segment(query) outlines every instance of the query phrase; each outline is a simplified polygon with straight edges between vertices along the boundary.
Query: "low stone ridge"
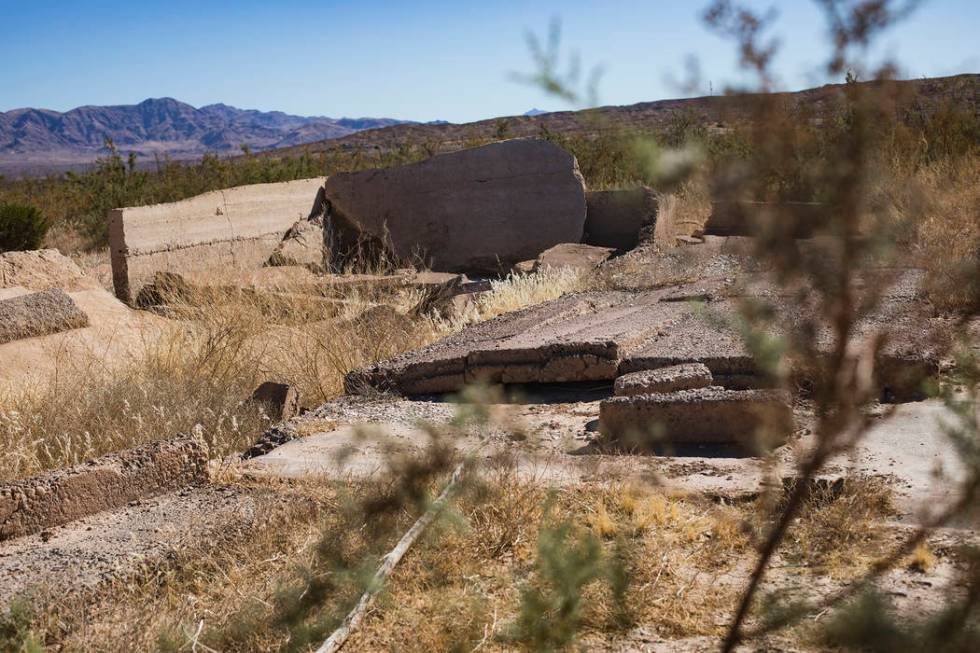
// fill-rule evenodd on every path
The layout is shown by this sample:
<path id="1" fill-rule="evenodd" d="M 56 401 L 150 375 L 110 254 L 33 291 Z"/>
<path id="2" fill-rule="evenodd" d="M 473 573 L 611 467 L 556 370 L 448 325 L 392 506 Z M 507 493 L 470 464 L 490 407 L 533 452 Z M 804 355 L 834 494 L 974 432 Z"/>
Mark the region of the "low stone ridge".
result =
<path id="1" fill-rule="evenodd" d="M 57 288 L 69 291 L 96 289 L 100 287 L 95 280 L 85 275 L 76 263 L 56 249 L 41 249 L 43 250 L 17 251 L 0 253 L 0 288 L 19 287 L 32 291 L 39 291 Z"/>
<path id="2" fill-rule="evenodd" d="M 616 250 L 609 247 L 601 247 L 579 243 L 562 243 L 548 249 L 541 253 L 534 264 L 533 271 L 538 272 L 549 269 L 555 269 L 566 268 L 586 272 L 593 270 L 612 256 Z"/>
<path id="3" fill-rule="evenodd" d="M 157 495 L 208 479 L 207 464 L 207 447 L 201 439 L 190 436 L 179 436 L 172 439 L 155 442 L 124 451 L 113 453 L 67 469 L 53 471 L 23 480 L 0 484 L 0 541 L 30 534 L 103 511 L 121 507 L 134 500 Z"/>
<path id="4" fill-rule="evenodd" d="M 68 294 L 59 288 L 52 288 L 43 291 L 0 300 L 0 344 L 31 337 L 42 336 L 88 326 L 89 322 L 88 316 L 79 308 Z"/>
<path id="5" fill-rule="evenodd" d="M 587 209 L 584 242 L 590 245 L 609 247 L 620 250 L 629 250 L 635 248 L 642 239 L 652 235 L 656 224 L 658 209 L 657 197 L 653 189 L 644 186 L 638 188 L 621 190 L 589 191 L 586 195 Z"/>
<path id="6" fill-rule="evenodd" d="M 176 202 L 141 207 L 112 209 L 107 217 L 114 287 L 117 297 L 131 304 L 142 285 L 160 271 L 182 273 L 216 270 L 247 271 L 262 267 L 281 243 L 284 235 L 298 220 L 310 218 L 323 208 L 315 203 L 324 178 L 248 185 L 211 192 Z"/>
<path id="7" fill-rule="evenodd" d="M 631 373 L 616 378 L 614 385 L 614 395 L 619 396 L 630 396 L 654 393 L 665 393 L 711 386 L 713 381 L 711 372 L 707 366 L 701 363 L 690 363 Z"/>
<path id="8" fill-rule="evenodd" d="M 581 242 L 586 214 L 585 187 L 575 157 L 554 144 L 538 139 L 518 139 L 442 154 L 415 164 L 331 175 L 324 186 L 329 208 L 324 227 L 325 247 L 333 271 L 358 258 L 380 251 L 400 262 L 421 258 L 432 270 L 454 272 L 497 272 L 509 269 L 514 263 L 535 258 L 541 251 L 562 242 Z"/>
<path id="9" fill-rule="evenodd" d="M 715 386 L 665 393 L 615 397 L 602 402 L 600 406 L 600 430 L 608 439 L 632 446 L 654 445 L 660 443 L 736 443 L 746 446 L 753 446 L 760 435 L 780 441 L 792 432 L 793 424 L 792 408 L 788 396 L 780 391 L 768 390 L 730 390 Z"/>

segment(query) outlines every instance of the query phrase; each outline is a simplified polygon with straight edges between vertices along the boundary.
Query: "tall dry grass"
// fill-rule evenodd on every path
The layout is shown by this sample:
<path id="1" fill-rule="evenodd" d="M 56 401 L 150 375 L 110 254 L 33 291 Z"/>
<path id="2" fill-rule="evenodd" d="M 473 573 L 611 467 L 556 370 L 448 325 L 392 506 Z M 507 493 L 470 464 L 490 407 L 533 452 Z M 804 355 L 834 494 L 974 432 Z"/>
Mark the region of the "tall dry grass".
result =
<path id="1" fill-rule="evenodd" d="M 292 384 L 299 390 L 304 406 L 315 406 L 343 393 L 343 377 L 351 370 L 428 343 L 475 322 L 585 288 L 587 278 L 567 269 L 500 279 L 463 314 L 449 320 L 433 316 L 410 316 L 421 294 L 409 289 L 351 289 L 342 292 L 330 302 L 298 292 L 258 293 L 204 293 L 175 301 L 167 310 L 175 318 L 164 329 L 147 330 L 136 353 L 105 365 L 94 351 L 83 360 L 60 360 L 56 371 L 16 390 L 0 391 L 0 480 L 18 478 L 43 470 L 71 465 L 101 454 L 190 431 L 199 431 L 218 458 L 243 449 L 272 422 L 261 406 L 248 400 L 258 383 L 269 380 Z"/>

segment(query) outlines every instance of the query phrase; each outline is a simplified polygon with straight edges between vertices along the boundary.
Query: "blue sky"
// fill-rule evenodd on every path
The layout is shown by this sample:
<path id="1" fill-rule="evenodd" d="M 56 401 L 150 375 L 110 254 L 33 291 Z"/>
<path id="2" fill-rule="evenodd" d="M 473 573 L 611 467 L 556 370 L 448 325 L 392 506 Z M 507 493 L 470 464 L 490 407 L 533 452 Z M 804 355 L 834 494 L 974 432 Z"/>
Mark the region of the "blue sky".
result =
<path id="1" fill-rule="evenodd" d="M 521 113 L 533 107 L 551 110 L 569 107 L 539 90 L 513 81 L 512 72 L 531 72 L 532 64 L 525 38 L 529 30 L 544 35 L 553 17 L 561 20 L 563 52 L 578 51 L 586 67 L 600 63 L 605 70 L 598 93 L 602 104 L 624 104 L 683 95 L 678 85 L 685 78 L 685 61 L 693 55 L 699 61 L 702 83 L 718 90 L 739 79 L 732 45 L 707 31 L 699 17 L 707 1 L 564 0 L 455 2 L 317 1 L 104 0 L 100 1 L 0 0 L 0 111 L 26 106 L 65 110 L 84 104 L 132 104 L 148 97 L 174 97 L 198 106 L 219 101 L 241 107 L 308 115 L 393 117 L 420 120 L 445 119 L 457 122 Z M 980 0 L 934 0 L 921 6 L 912 18 L 886 34 L 873 58 L 894 57 L 906 78 L 980 71 Z M 826 82 L 817 70 L 826 53 L 822 18 L 811 1 L 774 0 L 757 6 L 775 6 L 780 14 L 772 32 L 783 41 L 777 67 L 782 88 L 792 90 Z"/>

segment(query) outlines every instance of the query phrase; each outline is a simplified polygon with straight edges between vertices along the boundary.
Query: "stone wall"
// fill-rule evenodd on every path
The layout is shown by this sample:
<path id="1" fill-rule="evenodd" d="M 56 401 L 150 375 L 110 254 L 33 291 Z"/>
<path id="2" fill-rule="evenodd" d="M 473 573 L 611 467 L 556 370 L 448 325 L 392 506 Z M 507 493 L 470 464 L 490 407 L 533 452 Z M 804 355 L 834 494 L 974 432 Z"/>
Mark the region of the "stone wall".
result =
<path id="1" fill-rule="evenodd" d="M 205 272 L 210 269 L 231 270 L 249 270 L 261 267 L 280 243 L 285 233 L 299 220 L 310 216 L 324 177 L 286 182 L 248 185 L 211 192 L 176 202 L 142 207 L 113 209 L 109 212 L 108 221 L 114 288 L 118 298 L 131 303 L 142 285 L 150 280 L 156 272 Z"/>

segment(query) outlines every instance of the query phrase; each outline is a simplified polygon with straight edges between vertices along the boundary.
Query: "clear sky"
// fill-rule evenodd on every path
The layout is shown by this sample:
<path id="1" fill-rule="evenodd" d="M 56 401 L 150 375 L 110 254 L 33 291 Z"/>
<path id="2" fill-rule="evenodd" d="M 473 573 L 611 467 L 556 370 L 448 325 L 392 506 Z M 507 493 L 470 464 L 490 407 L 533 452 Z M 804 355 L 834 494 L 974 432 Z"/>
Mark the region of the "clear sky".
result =
<path id="1" fill-rule="evenodd" d="M 736 79 L 734 47 L 705 29 L 700 17 L 707 0 L 614 0 L 456 1 L 206 0 L 0 0 L 0 110 L 29 106 L 63 111 L 84 104 L 132 104 L 148 97 L 173 97 L 197 106 L 220 102 L 242 107 L 307 115 L 392 117 L 419 120 L 444 119 L 457 122 L 521 113 L 533 107 L 549 110 L 570 108 L 539 90 L 513 81 L 512 73 L 533 70 L 525 36 L 530 31 L 544 35 L 552 18 L 561 19 L 563 51 L 578 51 L 586 67 L 600 63 L 605 71 L 598 91 L 602 104 L 624 104 L 679 96 L 688 56 L 697 57 L 703 84 L 718 90 Z M 882 39 L 879 55 L 898 59 L 904 77 L 936 76 L 980 71 L 980 0 L 932 0 Z M 794 90 L 828 81 L 814 73 L 826 53 L 824 24 L 814 4 L 804 0 L 772 0 L 780 15 L 773 30 L 783 43 L 777 67 L 783 89 Z"/>

